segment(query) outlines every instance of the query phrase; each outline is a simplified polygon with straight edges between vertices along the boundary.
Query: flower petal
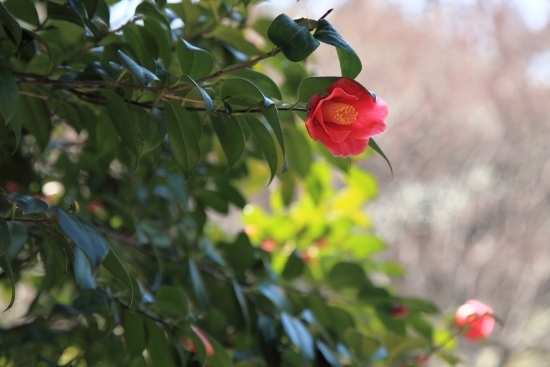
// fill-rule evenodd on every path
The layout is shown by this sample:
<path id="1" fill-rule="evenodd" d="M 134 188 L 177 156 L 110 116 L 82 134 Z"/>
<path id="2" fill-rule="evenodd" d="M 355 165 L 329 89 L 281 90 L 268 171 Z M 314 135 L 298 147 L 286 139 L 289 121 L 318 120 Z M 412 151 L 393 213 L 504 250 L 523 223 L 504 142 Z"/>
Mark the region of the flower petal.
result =
<path id="1" fill-rule="evenodd" d="M 366 94 L 372 99 L 367 89 L 357 82 L 351 79 L 347 78 L 342 78 L 330 85 L 326 90 L 330 93 L 336 89 L 340 89 L 345 90 L 347 94 L 357 96 L 364 94 Z"/>

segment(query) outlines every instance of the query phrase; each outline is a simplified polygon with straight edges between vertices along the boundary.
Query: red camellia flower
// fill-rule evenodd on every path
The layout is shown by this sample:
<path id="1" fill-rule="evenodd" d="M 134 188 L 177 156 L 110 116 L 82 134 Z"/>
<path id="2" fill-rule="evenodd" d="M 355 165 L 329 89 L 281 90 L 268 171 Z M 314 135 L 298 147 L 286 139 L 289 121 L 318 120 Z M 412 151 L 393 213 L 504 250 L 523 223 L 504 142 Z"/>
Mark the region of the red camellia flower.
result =
<path id="1" fill-rule="evenodd" d="M 457 311 L 455 317 L 455 323 L 457 327 L 461 328 L 465 327 L 465 332 L 461 335 L 469 340 L 476 341 L 483 339 L 490 335 L 492 332 L 495 324 L 495 320 L 493 316 L 493 310 L 492 308 L 477 300 L 472 299 L 467 301 L 464 305 L 460 306 Z"/>
<path id="2" fill-rule="evenodd" d="M 320 140 L 334 156 L 346 157 L 350 155 L 358 155 L 367 149 L 369 138 L 383 132 L 386 127 L 385 120 L 388 114 L 388 108 L 386 102 L 374 95 L 354 80 L 342 77 L 327 88 L 328 95 L 314 95 L 309 103 L 306 123 L 306 127 L 311 138 L 316 141 Z"/>

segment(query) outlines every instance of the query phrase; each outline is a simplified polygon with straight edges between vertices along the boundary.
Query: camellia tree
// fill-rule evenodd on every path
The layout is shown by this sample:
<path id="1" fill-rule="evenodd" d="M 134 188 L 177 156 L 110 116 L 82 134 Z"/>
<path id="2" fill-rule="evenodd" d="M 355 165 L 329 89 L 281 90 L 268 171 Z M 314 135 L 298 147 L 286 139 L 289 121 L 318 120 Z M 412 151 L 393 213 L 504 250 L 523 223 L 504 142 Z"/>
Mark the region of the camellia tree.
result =
<path id="1" fill-rule="evenodd" d="M 493 320 L 491 308 L 465 310 L 455 325 L 442 319 L 431 301 L 398 295 L 387 280 L 404 274 L 398 265 L 375 257 L 386 245 L 372 234 L 371 224 L 361 207 L 378 192 L 374 176 L 355 167 L 350 157 L 375 151 L 387 159 L 371 137 L 383 131 L 388 110 L 386 103 L 354 80 L 362 69 L 360 59 L 324 15 L 321 19 L 294 19 L 282 14 L 273 19 L 248 17 L 255 0 L 141 1 L 130 20 L 117 28 L 110 25 L 111 8 L 118 0 L 7 0 L 0 3 L 0 277 L 1 296 L 8 316 L 14 307 L 28 307 L 25 316 L 8 324 L 0 318 L 0 366 L 414 366 L 436 357 L 454 365 L 458 360 L 451 355 L 455 336 L 466 332 L 475 341 L 490 334 L 493 324 L 474 334 L 480 318 Z M 311 77 L 302 63 L 322 42 L 334 46 L 341 68 L 341 77 Z M 242 211 L 242 227 L 225 234 L 215 219 L 235 208 Z M 249 197 L 270 183 L 269 209 L 247 203 Z M 16 289 L 31 295 L 32 301 L 23 304 Z"/>

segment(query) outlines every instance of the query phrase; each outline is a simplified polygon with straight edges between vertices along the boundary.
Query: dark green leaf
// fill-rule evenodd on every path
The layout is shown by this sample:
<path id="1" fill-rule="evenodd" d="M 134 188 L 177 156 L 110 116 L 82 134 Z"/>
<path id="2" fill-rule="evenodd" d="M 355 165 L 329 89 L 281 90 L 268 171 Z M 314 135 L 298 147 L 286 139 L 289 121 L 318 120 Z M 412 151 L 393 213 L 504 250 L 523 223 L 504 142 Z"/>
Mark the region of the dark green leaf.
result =
<path id="1" fill-rule="evenodd" d="M 162 28 L 162 27 L 156 19 L 145 18 L 144 23 L 144 27 L 152 34 L 156 41 L 159 55 L 162 60 L 162 64 L 166 69 L 171 63 L 172 57 L 171 46 L 169 36 L 169 31 Z M 147 2 L 144 2 L 139 5 L 147 4 L 151 4 Z"/>
<path id="2" fill-rule="evenodd" d="M 96 282 L 93 276 L 92 272 L 92 268 L 89 260 L 87 256 L 78 246 L 73 249 L 74 253 L 73 268 L 75 282 L 79 289 L 84 290 L 91 290 L 96 288 Z"/>
<path id="3" fill-rule="evenodd" d="M 170 22 L 167 17 L 163 14 L 161 10 L 160 10 L 150 2 L 141 2 L 136 8 L 135 13 L 136 15 L 141 14 L 145 15 L 145 19 L 149 18 L 154 19 L 161 23 L 168 29 L 170 29 Z"/>
<path id="4" fill-rule="evenodd" d="M 274 139 L 266 125 L 260 120 L 254 116 L 247 114 L 242 119 L 247 125 L 250 128 L 259 148 L 261 149 L 270 168 L 271 174 L 269 182 L 271 182 L 277 171 L 278 163 L 278 159 L 277 150 Z"/>
<path id="5" fill-rule="evenodd" d="M 307 174 L 312 161 L 312 151 L 309 142 L 303 133 L 297 129 L 295 125 L 285 125 L 283 129 L 283 135 L 286 142 L 286 150 L 288 159 L 289 169 L 294 170 L 304 179 Z"/>
<path id="6" fill-rule="evenodd" d="M 318 340 L 315 342 L 318 349 L 321 353 L 326 361 L 332 366 L 336 367 L 340 367 L 341 365 L 338 360 L 338 358 L 336 354 L 327 345 L 321 341 Z"/>
<path id="7" fill-rule="evenodd" d="M 141 355 L 146 346 L 146 335 L 143 317 L 129 310 L 122 310 L 121 324 L 124 329 L 124 340 L 126 347 L 131 356 Z"/>
<path id="8" fill-rule="evenodd" d="M 298 90 L 297 96 L 299 101 L 309 101 L 313 95 L 317 94 L 326 95 L 328 86 L 342 78 L 339 77 L 309 77 L 302 80 L 299 85 Z"/>
<path id="9" fill-rule="evenodd" d="M 207 359 L 205 345 L 201 339 L 189 325 L 182 325 L 180 327 L 184 334 L 186 336 L 190 339 L 194 348 L 195 357 L 199 362 L 202 367 Z"/>
<path id="10" fill-rule="evenodd" d="M 26 229 L 21 223 L 17 222 L 7 222 L 11 238 L 11 245 L 8 250 L 9 258 L 12 259 L 19 254 L 29 237 Z M 0 248 L 2 247 L 0 244 Z"/>
<path id="11" fill-rule="evenodd" d="M 221 98 L 227 103 L 233 106 L 252 107 L 264 107 L 264 102 L 266 98 L 258 87 L 248 80 L 240 78 L 231 78 L 224 81 L 221 91 Z"/>
<path id="12" fill-rule="evenodd" d="M 299 24 L 286 15 L 281 13 L 279 16 L 274 19 L 268 30 L 268 37 L 276 46 L 280 48 L 287 59 L 294 62 L 301 61 L 305 59 L 319 47 L 319 41 L 312 36 L 306 27 Z"/>
<path id="13" fill-rule="evenodd" d="M 50 120 L 50 113 L 44 100 L 24 96 L 20 96 L 18 115 L 22 119 L 23 127 L 35 137 L 39 147 L 42 151 L 48 144 L 52 127 Z"/>
<path id="14" fill-rule="evenodd" d="M 278 114 L 278 110 L 276 106 L 273 102 L 266 98 L 264 103 L 264 107 L 262 111 L 263 114 L 275 135 L 276 136 L 283 159 L 283 163 L 281 171 L 283 173 L 288 170 L 288 165 L 286 157 L 285 146 L 280 122 Z"/>
<path id="15" fill-rule="evenodd" d="M 437 306 L 432 302 L 428 300 L 417 298 L 401 298 L 402 303 L 412 312 L 422 312 L 432 314 L 440 312 Z"/>
<path id="16" fill-rule="evenodd" d="M 81 16 L 75 11 L 69 7 L 56 3 L 52 1 L 47 1 L 47 14 L 49 19 L 54 19 L 66 21 L 77 25 L 84 28 L 84 23 Z"/>
<path id="17" fill-rule="evenodd" d="M 242 30 L 229 26 L 222 24 L 218 24 L 218 25 L 211 34 L 214 37 L 222 41 L 238 51 L 239 51 L 248 55 L 259 55 L 263 53 L 251 43 L 244 38 Z"/>
<path id="18" fill-rule="evenodd" d="M 227 367 L 233 365 L 232 358 L 230 358 L 225 349 L 218 341 L 212 338 L 208 339 L 213 349 L 214 353 L 206 358 L 206 365 L 213 367 Z"/>
<path id="19" fill-rule="evenodd" d="M 305 268 L 304 262 L 297 252 L 298 251 L 293 251 L 288 258 L 282 273 L 282 275 L 285 279 L 290 280 L 301 275 Z"/>
<path id="20" fill-rule="evenodd" d="M 172 357 L 171 349 L 166 338 L 164 330 L 151 319 L 145 319 L 145 323 L 147 332 L 147 349 L 153 366 L 174 367 L 176 366 Z"/>
<path id="21" fill-rule="evenodd" d="M 361 287 L 368 284 L 365 271 L 363 269 L 359 264 L 350 262 L 340 262 L 335 265 L 329 272 L 326 278 L 329 285 L 335 289 L 339 289 L 345 287 Z"/>
<path id="22" fill-rule="evenodd" d="M 204 100 L 205 106 L 205 112 L 204 114 L 201 122 L 203 123 L 213 110 L 214 106 L 212 98 L 209 95 L 202 87 L 200 87 L 194 79 L 187 75 L 183 75 L 182 78 L 186 80 L 192 84 L 200 93 L 203 100 Z"/>
<path id="23" fill-rule="evenodd" d="M 0 268 L 2 268 L 9 278 L 12 290 L 11 291 L 11 298 L 10 302 L 4 311 L 4 312 L 10 309 L 13 305 L 15 301 L 15 280 L 8 253 L 7 254 L 7 250 L 1 257 L 0 255 Z"/>
<path id="24" fill-rule="evenodd" d="M 170 146 L 175 159 L 187 180 L 190 177 L 200 162 L 201 156 L 197 136 L 197 129 L 200 129 L 200 125 L 196 126 L 195 121 L 187 110 L 176 102 L 172 101 L 165 104 L 165 122 Z"/>
<path id="25" fill-rule="evenodd" d="M 186 74 L 195 79 L 208 75 L 212 70 L 214 65 L 212 57 L 208 51 L 202 49 L 192 45 L 183 39 L 180 39 L 176 44 L 176 51 L 182 74 Z"/>
<path id="26" fill-rule="evenodd" d="M 5 120 L 5 124 L 9 123 L 12 119 L 16 112 L 19 104 L 19 89 L 16 80 L 8 69 L 0 67 L 0 116 Z"/>
<path id="27" fill-rule="evenodd" d="M 263 282 L 258 287 L 258 291 L 264 296 L 268 299 L 276 306 L 278 310 L 283 311 L 289 311 L 290 305 L 288 301 L 283 294 L 275 284 L 271 283 Z"/>
<path id="28" fill-rule="evenodd" d="M 325 19 L 321 19 L 318 23 L 316 30 L 312 36 L 318 40 L 336 47 L 338 56 L 340 63 L 341 72 L 343 77 L 347 77 L 353 79 L 360 73 L 362 67 L 360 59 L 355 52 L 344 40 L 335 28 Z"/>
<path id="29" fill-rule="evenodd" d="M 370 358 L 378 350 L 381 345 L 381 342 L 375 339 L 366 336 L 354 330 L 348 330 L 344 336 L 344 340 L 346 341 L 346 345 L 350 348 L 359 359 L 359 360 L 363 362 Z"/>
<path id="30" fill-rule="evenodd" d="M 382 150 L 377 144 L 372 137 L 371 139 L 370 137 L 368 145 L 380 155 L 383 157 L 383 158 L 387 163 L 390 169 L 391 175 L 393 180 L 393 169 L 389 160 Z"/>
<path id="31" fill-rule="evenodd" d="M 312 361 L 315 356 L 313 338 L 308 330 L 301 321 L 290 315 L 284 312 L 281 315 L 281 321 L 284 329 L 289 338 L 301 353 L 303 359 L 308 361 Z"/>
<path id="32" fill-rule="evenodd" d="M 7 0 L 4 4 L 8 11 L 14 16 L 34 26 L 38 26 L 40 24 L 38 15 L 35 6 L 31 0 Z"/>
<path id="33" fill-rule="evenodd" d="M 166 128 L 163 116 L 161 111 L 156 107 L 152 107 L 147 120 L 146 129 L 144 136 L 143 154 L 149 153 L 154 150 L 160 146 L 166 134 Z"/>
<path id="34" fill-rule="evenodd" d="M 118 54 L 119 59 L 124 66 L 137 78 L 139 83 L 142 87 L 146 87 L 151 81 L 160 79 L 153 73 L 147 69 L 141 66 L 120 50 L 119 49 Z"/>
<path id="35" fill-rule="evenodd" d="M 41 200 L 31 196 L 27 195 L 18 194 L 13 197 L 13 201 L 17 203 L 18 208 L 22 210 L 23 215 L 34 213 L 41 213 L 45 212 L 48 208 L 48 204 Z"/>
<path id="36" fill-rule="evenodd" d="M 0 218 L 0 257 L 1 257 L 8 252 L 8 251 L 11 246 L 11 235 L 6 221 L 1 217 Z"/>
<path id="37" fill-rule="evenodd" d="M 407 319 L 407 321 L 413 328 L 418 334 L 427 340 L 431 343 L 433 339 L 433 328 L 429 322 L 420 317 L 414 315 L 410 315 Z"/>
<path id="38" fill-rule="evenodd" d="M 235 117 L 225 114 L 219 114 L 211 117 L 211 122 L 215 132 L 219 140 L 226 157 L 228 166 L 230 168 L 234 166 L 242 157 L 245 151 L 245 142 L 243 134 L 239 125 Z"/>
<path id="39" fill-rule="evenodd" d="M 106 269 L 120 280 L 130 291 L 130 304 L 133 304 L 133 299 L 134 291 L 132 281 L 130 276 L 128 272 L 116 254 L 111 249 L 103 261 L 102 264 Z"/>
<path id="40" fill-rule="evenodd" d="M 20 26 L 9 11 L 6 8 L 3 3 L 0 3 L 0 22 L 4 27 L 7 32 L 7 35 L 13 43 L 17 46 L 20 44 L 22 37 L 22 30 Z"/>
<path id="41" fill-rule="evenodd" d="M 226 76 L 229 78 L 240 78 L 245 79 L 249 81 L 259 88 L 263 94 L 271 98 L 275 98 L 281 100 L 282 96 L 278 86 L 271 78 L 264 74 L 260 72 L 256 71 L 252 69 L 242 69 L 233 71 Z"/>
<path id="42" fill-rule="evenodd" d="M 111 121 L 118 134 L 121 138 L 123 143 L 139 158 L 143 154 L 144 139 L 144 135 L 139 123 L 131 118 L 126 103 L 122 97 L 111 91 L 105 90 L 103 91 Z"/>
<path id="43" fill-rule="evenodd" d="M 229 245 L 227 248 L 225 257 L 227 261 L 235 271 L 239 274 L 244 277 L 245 272 L 251 267 L 254 261 L 254 257 L 253 248 L 248 237 L 245 233 L 241 232 L 235 240 L 233 244 Z"/>
<path id="44" fill-rule="evenodd" d="M 187 318 L 189 315 L 189 307 L 186 295 L 181 289 L 171 286 L 163 285 L 156 294 L 157 308 L 162 311 L 183 319 Z"/>
<path id="45" fill-rule="evenodd" d="M 232 281 L 233 285 L 233 290 L 235 294 L 235 296 L 239 304 L 243 317 L 245 321 L 248 332 L 250 329 L 251 322 L 250 318 L 250 314 L 247 302 L 244 296 L 240 286 L 237 280 L 233 279 Z"/>
<path id="46" fill-rule="evenodd" d="M 90 262 L 92 269 L 96 269 L 107 255 L 109 251 L 108 244 L 99 231 L 90 223 L 78 216 L 69 213 L 60 208 L 58 210 L 58 217 L 61 229 L 86 255 Z"/>
<path id="47" fill-rule="evenodd" d="M 199 272 L 193 259 L 189 259 L 188 262 L 189 270 L 189 274 L 195 295 L 198 301 L 199 305 L 202 309 L 208 309 L 210 306 L 210 301 L 204 282 L 200 273 Z"/>

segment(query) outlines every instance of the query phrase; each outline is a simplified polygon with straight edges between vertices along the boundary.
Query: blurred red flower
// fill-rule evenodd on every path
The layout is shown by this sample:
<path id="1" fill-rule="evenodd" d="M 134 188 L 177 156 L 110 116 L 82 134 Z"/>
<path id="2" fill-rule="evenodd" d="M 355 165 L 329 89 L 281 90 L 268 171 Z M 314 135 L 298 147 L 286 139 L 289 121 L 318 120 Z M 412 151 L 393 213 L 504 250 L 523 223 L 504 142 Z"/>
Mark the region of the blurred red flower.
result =
<path id="1" fill-rule="evenodd" d="M 477 341 L 485 338 L 491 334 L 494 328 L 495 322 L 493 315 L 493 309 L 478 300 L 472 299 L 469 300 L 463 305 L 458 308 L 455 317 L 455 322 L 456 326 L 465 330 L 462 335 L 463 337 L 472 341 Z"/>
<path id="2" fill-rule="evenodd" d="M 9 180 L 5 182 L 5 187 L 8 192 L 18 192 L 20 187 L 18 183 L 14 181 L 10 180 Z"/>
<path id="3" fill-rule="evenodd" d="M 342 78 L 327 87 L 327 95 L 314 95 L 309 103 L 306 123 L 306 127 L 311 138 L 315 141 L 320 140 L 334 156 L 344 157 L 361 154 L 367 148 L 369 138 L 383 132 L 386 127 L 385 120 L 388 114 L 388 106 L 382 99 L 377 97 L 353 79 Z"/>

